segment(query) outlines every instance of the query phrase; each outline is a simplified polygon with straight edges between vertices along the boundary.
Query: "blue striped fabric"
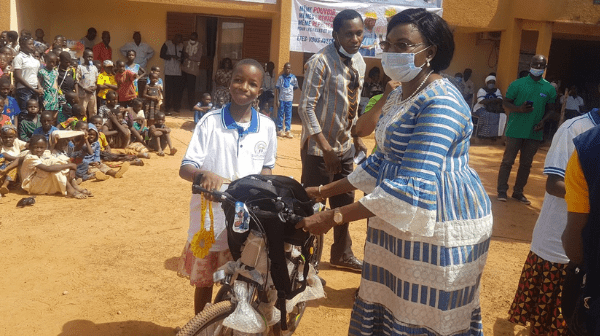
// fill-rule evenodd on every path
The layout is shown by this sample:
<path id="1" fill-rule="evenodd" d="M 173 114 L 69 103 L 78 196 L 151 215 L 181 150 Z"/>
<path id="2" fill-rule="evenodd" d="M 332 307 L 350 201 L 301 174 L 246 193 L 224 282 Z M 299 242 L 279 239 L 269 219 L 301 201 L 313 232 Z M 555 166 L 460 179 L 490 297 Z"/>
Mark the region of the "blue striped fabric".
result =
<path id="1" fill-rule="evenodd" d="M 398 298 L 415 303 L 419 303 L 445 311 L 461 307 L 472 302 L 476 291 L 480 284 L 480 276 L 477 280 L 475 284 L 451 291 L 446 291 L 420 284 L 413 284 L 407 281 L 403 281 L 385 269 L 368 263 L 364 263 L 362 274 L 362 278 L 369 281 L 373 281 L 384 285 L 390 289 Z"/>
<path id="2" fill-rule="evenodd" d="M 403 240 L 389 234 L 385 231 L 369 227 L 367 230 L 367 237 L 366 241 L 375 245 L 378 245 L 398 257 L 415 261 L 419 261 L 442 267 L 454 265 L 460 265 L 477 261 L 479 257 L 484 256 L 488 251 L 491 238 L 485 240 L 476 244 L 469 245 L 448 247 L 417 241 Z"/>
<path id="3" fill-rule="evenodd" d="M 469 167 L 469 142 L 472 131 L 470 110 L 459 91 L 446 80 L 437 80 L 429 85 L 416 97 L 407 102 L 398 103 L 398 97 L 390 94 L 387 104 L 396 103 L 380 119 L 376 132 L 378 151 L 370 157 L 348 177 L 350 183 L 370 194 L 359 201 L 376 216 L 369 220 L 365 250 L 365 256 L 359 296 L 354 306 L 349 334 L 354 335 L 481 335 L 482 331 L 479 297 L 480 280 L 490 244 L 492 224 L 491 203 L 476 172 Z"/>
<path id="4" fill-rule="evenodd" d="M 349 335 L 363 336 L 364 335 L 383 335 L 406 336 L 413 335 L 426 336 L 436 336 L 440 334 L 424 326 L 420 326 L 399 322 L 394 319 L 394 314 L 382 305 L 369 303 L 365 302 L 361 300 L 357 300 L 354 305 L 349 330 Z M 481 313 L 480 308 L 473 310 L 471 317 L 472 321 L 468 329 L 460 333 L 452 334 L 455 336 L 483 336 L 483 326 L 481 322 Z M 357 321 L 370 317 L 375 316 L 370 326 L 360 325 Z"/>

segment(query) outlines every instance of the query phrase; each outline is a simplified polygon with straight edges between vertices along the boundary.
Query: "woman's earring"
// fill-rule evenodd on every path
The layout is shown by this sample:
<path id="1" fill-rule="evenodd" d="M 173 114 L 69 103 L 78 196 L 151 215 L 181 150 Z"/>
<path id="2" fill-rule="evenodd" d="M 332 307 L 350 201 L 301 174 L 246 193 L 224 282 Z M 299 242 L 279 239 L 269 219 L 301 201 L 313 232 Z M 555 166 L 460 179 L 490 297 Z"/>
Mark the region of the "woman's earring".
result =
<path id="1" fill-rule="evenodd" d="M 431 60 L 427 59 L 427 67 L 430 67 L 430 61 Z"/>

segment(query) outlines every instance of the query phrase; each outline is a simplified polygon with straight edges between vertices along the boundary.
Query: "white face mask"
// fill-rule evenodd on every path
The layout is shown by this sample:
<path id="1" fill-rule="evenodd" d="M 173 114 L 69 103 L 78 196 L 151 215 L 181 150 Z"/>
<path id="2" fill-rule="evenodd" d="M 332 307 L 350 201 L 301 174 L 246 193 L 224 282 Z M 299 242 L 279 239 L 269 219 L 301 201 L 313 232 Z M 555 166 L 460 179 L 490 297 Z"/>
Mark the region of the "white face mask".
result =
<path id="1" fill-rule="evenodd" d="M 384 72 L 394 81 L 407 82 L 412 80 L 422 71 L 424 64 L 418 67 L 414 64 L 415 55 L 428 49 L 426 48 L 415 53 L 399 53 L 383 52 L 381 61 Z"/>
<path id="2" fill-rule="evenodd" d="M 351 54 L 349 53 L 343 48 L 344 47 L 340 45 L 339 49 L 338 49 L 341 54 L 349 58 L 351 58 L 357 53 Z"/>

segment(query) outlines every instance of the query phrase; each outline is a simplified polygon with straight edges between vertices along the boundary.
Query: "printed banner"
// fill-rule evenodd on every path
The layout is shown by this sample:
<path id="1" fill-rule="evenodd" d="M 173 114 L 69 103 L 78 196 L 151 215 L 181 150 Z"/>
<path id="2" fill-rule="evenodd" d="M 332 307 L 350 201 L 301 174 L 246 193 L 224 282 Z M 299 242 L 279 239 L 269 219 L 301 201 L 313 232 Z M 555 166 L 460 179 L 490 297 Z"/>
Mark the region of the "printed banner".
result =
<path id="1" fill-rule="evenodd" d="M 442 16 L 442 0 L 320 0 L 295 0 L 292 10 L 290 51 L 314 53 L 333 42 L 332 33 L 332 26 L 335 15 L 345 9 L 354 9 L 362 15 L 365 22 L 365 30 L 364 37 L 360 52 L 364 57 L 380 57 L 381 51 L 378 44 L 380 40 L 385 39 L 388 21 L 395 14 L 409 8 L 424 8 Z"/>

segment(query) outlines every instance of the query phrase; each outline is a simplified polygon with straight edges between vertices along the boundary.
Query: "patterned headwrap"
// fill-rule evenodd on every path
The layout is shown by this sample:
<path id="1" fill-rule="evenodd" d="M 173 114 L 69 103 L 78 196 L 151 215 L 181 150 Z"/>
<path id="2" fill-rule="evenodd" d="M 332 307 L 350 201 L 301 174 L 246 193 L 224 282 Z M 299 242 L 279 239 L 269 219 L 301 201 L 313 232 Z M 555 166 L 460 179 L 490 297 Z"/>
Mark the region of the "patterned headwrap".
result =
<path id="1" fill-rule="evenodd" d="M 10 124 L 4 124 L 0 130 L 1 133 L 4 134 L 10 130 L 14 131 L 16 134 L 17 130 L 16 127 L 14 125 Z"/>

